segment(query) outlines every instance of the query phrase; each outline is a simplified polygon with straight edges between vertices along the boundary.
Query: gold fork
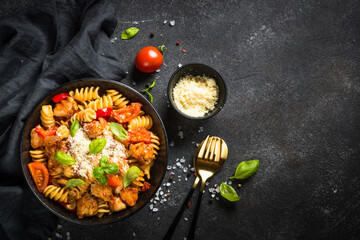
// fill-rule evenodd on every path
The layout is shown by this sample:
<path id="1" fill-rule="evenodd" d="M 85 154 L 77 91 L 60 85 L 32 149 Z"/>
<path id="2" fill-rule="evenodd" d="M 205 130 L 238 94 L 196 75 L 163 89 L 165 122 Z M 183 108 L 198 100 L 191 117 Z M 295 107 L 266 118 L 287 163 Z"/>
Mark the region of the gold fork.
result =
<path id="1" fill-rule="evenodd" d="M 203 193 L 205 186 L 206 181 L 221 169 L 227 158 L 228 154 L 228 148 L 226 142 L 222 139 L 218 137 L 210 137 L 208 136 L 203 142 L 201 147 L 196 154 L 194 160 L 194 166 L 197 174 L 201 179 L 201 183 L 200 190 L 190 230 L 187 239 L 190 240 L 194 238 L 195 229 L 196 229 L 197 220 Z"/>
<path id="2" fill-rule="evenodd" d="M 217 172 L 222 166 L 227 158 L 228 150 L 227 146 L 224 140 L 220 138 L 216 137 L 208 137 L 200 144 L 195 153 L 194 158 L 194 165 L 196 172 L 196 178 L 192 187 L 172 223 L 163 239 L 167 240 L 171 239 L 172 236 L 183 212 L 189 201 L 200 180 L 200 177 L 204 176 L 205 181 L 202 181 L 200 195 L 196 206 L 199 210 L 198 204 L 199 206 L 201 201 L 201 196 L 204 189 L 206 179 L 207 179 Z M 202 161 L 207 162 L 209 164 L 208 168 L 205 167 L 206 163 L 199 162 Z M 193 219 L 192 225 L 195 224 L 196 226 L 196 220 Z M 191 230 L 193 235 L 195 229 L 195 225 L 193 230 Z M 213 158 L 213 162 L 209 161 Z M 212 174 L 207 173 L 212 171 Z M 197 210 L 196 217 L 197 217 L 198 210 Z"/>

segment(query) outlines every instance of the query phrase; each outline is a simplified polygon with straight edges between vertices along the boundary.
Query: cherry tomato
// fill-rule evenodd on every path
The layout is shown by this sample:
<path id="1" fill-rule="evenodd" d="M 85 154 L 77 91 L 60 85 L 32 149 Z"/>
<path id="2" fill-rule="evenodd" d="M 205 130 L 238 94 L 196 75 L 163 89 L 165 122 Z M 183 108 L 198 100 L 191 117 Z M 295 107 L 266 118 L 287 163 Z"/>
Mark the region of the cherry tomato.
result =
<path id="1" fill-rule="evenodd" d="M 135 62 L 136 67 L 142 72 L 146 73 L 150 73 L 155 71 L 160 68 L 163 62 L 163 56 L 161 52 L 156 48 L 152 46 L 147 46 L 139 51 L 136 57 Z"/>
<path id="2" fill-rule="evenodd" d="M 45 189 L 49 182 L 49 174 L 48 170 L 45 165 L 39 162 L 32 162 L 28 164 L 28 166 L 29 170 L 34 181 L 38 190 L 41 192 Z"/>
<path id="3" fill-rule="evenodd" d="M 116 175 L 108 175 L 108 185 L 112 187 L 116 187 L 121 185 L 121 181 L 119 177 Z"/>
<path id="4" fill-rule="evenodd" d="M 114 110 L 111 108 L 103 108 L 96 111 L 96 118 L 108 117 L 112 114 L 110 113 Z"/>
<path id="5" fill-rule="evenodd" d="M 141 190 L 141 191 L 145 192 L 144 191 L 148 190 L 151 186 L 151 184 L 145 181 L 143 184 L 143 186 Z"/>
<path id="6" fill-rule="evenodd" d="M 129 121 L 137 117 L 140 112 L 140 107 L 141 109 L 142 104 L 138 103 L 133 103 L 130 105 L 125 107 L 111 112 L 111 116 L 115 118 L 119 123 L 124 123 Z"/>
<path id="7" fill-rule="evenodd" d="M 37 125 L 35 128 L 35 132 L 40 136 L 45 138 L 49 136 L 55 135 L 58 127 L 57 126 L 53 126 L 46 130 L 41 127 L 41 125 Z"/>
<path id="8" fill-rule="evenodd" d="M 53 97 L 52 100 L 56 103 L 62 101 L 60 100 L 67 99 L 70 95 L 67 93 L 63 93 L 59 94 Z"/>
<path id="9" fill-rule="evenodd" d="M 142 127 L 137 128 L 128 130 L 128 137 L 129 141 L 133 143 L 140 142 L 150 143 L 151 141 L 151 132 L 146 129 Z"/>

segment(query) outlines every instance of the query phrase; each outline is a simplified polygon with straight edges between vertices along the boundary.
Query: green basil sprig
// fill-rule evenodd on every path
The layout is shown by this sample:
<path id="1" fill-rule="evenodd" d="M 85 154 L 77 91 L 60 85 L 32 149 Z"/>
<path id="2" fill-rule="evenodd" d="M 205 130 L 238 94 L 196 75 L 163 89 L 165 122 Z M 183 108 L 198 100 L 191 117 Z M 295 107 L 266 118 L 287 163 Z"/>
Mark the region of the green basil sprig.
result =
<path id="1" fill-rule="evenodd" d="M 122 125 L 114 122 L 111 122 L 110 124 L 111 130 L 114 135 L 120 139 L 128 139 L 127 136 L 127 132 Z"/>
<path id="2" fill-rule="evenodd" d="M 100 138 L 93 140 L 89 145 L 89 155 L 92 154 L 97 154 L 101 152 L 105 146 L 107 141 L 106 140 L 105 138 Z"/>
<path id="3" fill-rule="evenodd" d="M 66 184 L 65 187 L 76 187 L 85 183 L 84 182 L 82 179 L 69 179 Z"/>
<path id="4" fill-rule="evenodd" d="M 128 186 L 140 175 L 141 171 L 137 166 L 133 166 L 128 169 L 128 170 L 125 174 L 123 180 L 124 188 Z"/>
<path id="5" fill-rule="evenodd" d="M 76 162 L 74 158 L 69 155 L 59 151 L 56 151 L 54 155 L 54 159 L 58 162 L 64 165 L 74 165 Z"/>
<path id="6" fill-rule="evenodd" d="M 106 174 L 113 175 L 119 172 L 119 169 L 117 165 L 113 163 L 108 163 L 108 157 L 104 156 L 100 159 L 100 167 L 95 167 L 93 170 L 93 176 L 98 179 L 99 183 L 102 185 L 107 185 L 108 178 Z"/>
<path id="7" fill-rule="evenodd" d="M 236 192 L 230 185 L 223 183 L 221 183 L 220 188 L 220 194 L 225 198 L 230 201 L 237 201 L 241 199 L 241 196 L 238 196 Z"/>
<path id="8" fill-rule="evenodd" d="M 256 160 L 244 161 L 242 162 L 238 165 L 234 176 L 230 177 L 232 180 L 233 178 L 240 179 L 245 179 L 250 177 L 258 170 L 259 164 L 259 160 L 255 159 Z"/>
<path id="9" fill-rule="evenodd" d="M 131 27 L 127 29 L 128 30 L 123 31 L 121 35 L 121 39 L 129 39 L 133 37 L 138 33 L 139 29 L 135 27 Z"/>
<path id="10" fill-rule="evenodd" d="M 155 85 L 155 79 L 152 84 L 147 88 L 140 91 L 140 92 L 144 92 L 147 93 L 148 100 L 152 103 L 153 101 L 153 97 L 150 93 L 149 90 L 153 88 Z"/>
<path id="11" fill-rule="evenodd" d="M 80 127 L 80 124 L 78 120 L 75 120 L 72 124 L 70 129 L 70 133 L 73 138 Z"/>

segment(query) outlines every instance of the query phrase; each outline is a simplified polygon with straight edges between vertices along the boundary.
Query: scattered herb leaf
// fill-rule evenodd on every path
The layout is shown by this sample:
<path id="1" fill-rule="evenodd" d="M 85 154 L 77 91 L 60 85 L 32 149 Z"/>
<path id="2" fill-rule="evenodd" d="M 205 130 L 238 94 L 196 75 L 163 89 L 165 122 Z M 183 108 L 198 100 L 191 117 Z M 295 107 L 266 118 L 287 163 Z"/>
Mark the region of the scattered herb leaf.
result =
<path id="1" fill-rule="evenodd" d="M 79 121 L 77 120 L 75 120 L 72 124 L 70 129 L 70 133 L 73 138 L 80 127 Z"/>
<path id="2" fill-rule="evenodd" d="M 111 128 L 112 133 L 117 137 L 120 139 L 128 139 L 127 136 L 127 132 L 122 125 L 114 122 L 111 122 L 110 126 Z"/>
<path id="3" fill-rule="evenodd" d="M 128 186 L 140 175 L 141 171 L 137 166 L 133 166 L 128 169 L 128 170 L 125 174 L 123 180 L 124 188 L 126 188 Z"/>
<path id="4" fill-rule="evenodd" d="M 223 183 L 220 186 L 220 194 L 225 198 L 230 201 L 237 201 L 241 199 L 241 196 L 238 196 L 236 192 L 230 185 Z"/>
<path id="5" fill-rule="evenodd" d="M 58 162 L 64 165 L 74 165 L 76 163 L 74 158 L 69 155 L 59 151 L 56 151 L 54 155 L 54 159 Z"/>
<path id="6" fill-rule="evenodd" d="M 73 188 L 71 187 L 76 187 L 85 183 L 84 182 L 82 179 L 69 179 L 66 184 L 65 187 L 69 187 Z"/>
<path id="7" fill-rule="evenodd" d="M 131 27 L 127 29 L 128 30 L 123 31 L 121 35 L 121 39 L 129 39 L 133 37 L 138 33 L 139 29 L 135 27 Z"/>
<path id="8" fill-rule="evenodd" d="M 259 164 L 259 160 L 255 159 L 256 160 L 244 161 L 242 162 L 238 165 L 234 176 L 230 177 L 232 180 L 233 178 L 240 179 L 245 179 L 250 177 L 258 170 Z"/>
<path id="9" fill-rule="evenodd" d="M 92 154 L 97 154 L 101 152 L 105 146 L 106 144 L 106 139 L 104 138 L 100 138 L 93 140 L 89 145 L 89 155 Z"/>
<path id="10" fill-rule="evenodd" d="M 108 163 L 108 157 L 104 156 L 100 159 L 100 167 L 94 167 L 93 172 L 93 177 L 97 178 L 100 183 L 100 184 L 105 185 L 107 184 L 108 178 L 106 174 L 113 175 L 119 172 L 119 169 L 117 165 L 113 163 Z"/>
<path id="11" fill-rule="evenodd" d="M 149 86 L 149 87 L 140 91 L 141 92 L 147 92 L 152 88 L 155 86 L 156 81 L 154 80 Z"/>
<path id="12" fill-rule="evenodd" d="M 158 46 L 159 51 L 163 54 L 166 49 L 167 49 L 164 44 L 160 46 Z"/>

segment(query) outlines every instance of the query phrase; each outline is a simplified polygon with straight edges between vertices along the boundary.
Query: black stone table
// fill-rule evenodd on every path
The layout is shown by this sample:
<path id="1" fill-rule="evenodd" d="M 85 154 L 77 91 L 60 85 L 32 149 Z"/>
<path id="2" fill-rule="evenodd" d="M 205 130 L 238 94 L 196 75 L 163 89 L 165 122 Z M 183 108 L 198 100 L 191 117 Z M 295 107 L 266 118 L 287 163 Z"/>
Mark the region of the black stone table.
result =
<path id="1" fill-rule="evenodd" d="M 154 106 L 159 112 L 166 126 L 170 145 L 168 161 L 170 166 L 176 166 L 177 159 L 184 166 L 191 164 L 196 145 L 209 134 L 224 137 L 229 147 L 229 157 L 222 170 L 211 179 L 203 198 L 195 239 L 360 239 L 360 70 L 360 1 L 333 0 L 325 1 L 261 1 L 253 0 L 235 1 L 190 0 L 182 1 L 112 1 L 118 16 L 118 24 L 113 45 L 129 73 L 123 82 L 138 90 L 144 89 L 146 84 L 156 80 L 156 85 L 151 91 L 154 97 Z M 169 171 L 175 173 L 174 180 L 170 186 L 162 186 L 165 195 L 169 189 L 170 195 L 165 203 L 152 204 L 158 211 L 150 210 L 150 203 L 130 218 L 110 225 L 94 227 L 80 226 L 61 220 L 52 239 L 74 239 L 161 239 L 164 235 L 193 182 L 194 176 L 189 177 L 178 167 Z M 170 108 L 166 94 L 168 80 L 179 64 L 196 63 L 208 64 L 216 69 L 224 78 L 228 87 L 228 99 L 222 111 L 211 119 L 200 121 L 186 120 Z M 232 203 L 220 198 L 209 204 L 211 195 L 207 190 L 230 179 L 240 161 L 260 159 L 260 167 L 257 173 L 246 181 L 232 181 L 232 185 L 242 197 L 240 201 Z M 138 50 L 149 45 L 158 46 L 163 44 L 167 46 L 161 71 L 150 75 L 138 74 L 134 69 L 134 60 Z M 184 239 L 190 226 L 196 198 L 196 192 L 175 233 L 174 239 Z M 4 16 L 40 1 L 18 0 L 14 1 L 0 1 L 0 14 Z M 130 40 L 120 40 L 121 31 L 133 26 L 140 29 L 138 35 Z M 167 174 L 163 183 L 169 183 Z M 236 188 L 238 183 L 242 184 L 241 189 Z M 169 25 L 173 19 L 176 25 Z"/>

